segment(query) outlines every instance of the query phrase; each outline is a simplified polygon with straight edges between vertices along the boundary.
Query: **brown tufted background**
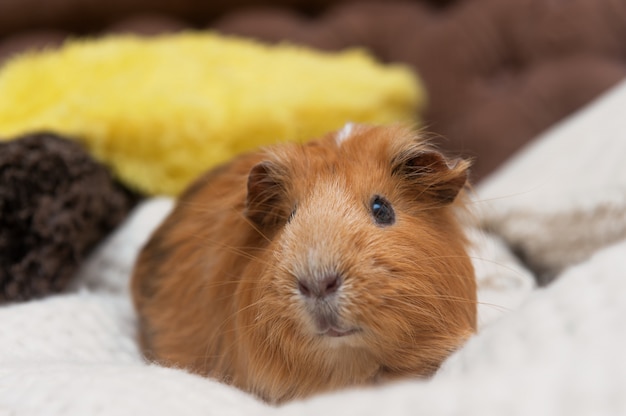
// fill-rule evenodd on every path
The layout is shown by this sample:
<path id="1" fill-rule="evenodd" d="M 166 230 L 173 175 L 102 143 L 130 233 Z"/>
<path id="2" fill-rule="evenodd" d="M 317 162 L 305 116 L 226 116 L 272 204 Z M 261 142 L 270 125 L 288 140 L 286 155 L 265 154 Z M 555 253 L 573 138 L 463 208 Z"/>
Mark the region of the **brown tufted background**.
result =
<path id="1" fill-rule="evenodd" d="M 0 0 L 0 61 L 27 48 L 59 45 L 67 36 L 98 35 L 109 32 L 133 32 L 147 35 L 190 28 L 214 28 L 226 33 L 246 35 L 273 42 L 287 40 L 329 50 L 358 46 L 366 47 L 382 60 L 406 63 L 415 69 L 425 82 L 429 95 L 426 119 L 429 130 L 439 134 L 443 148 L 478 158 L 473 172 L 475 181 L 490 172 L 524 143 L 565 116 L 571 113 L 626 76 L 626 0 L 534 0 L 380 1 L 280 0 L 256 2 L 252 0 L 106 0 Z"/>

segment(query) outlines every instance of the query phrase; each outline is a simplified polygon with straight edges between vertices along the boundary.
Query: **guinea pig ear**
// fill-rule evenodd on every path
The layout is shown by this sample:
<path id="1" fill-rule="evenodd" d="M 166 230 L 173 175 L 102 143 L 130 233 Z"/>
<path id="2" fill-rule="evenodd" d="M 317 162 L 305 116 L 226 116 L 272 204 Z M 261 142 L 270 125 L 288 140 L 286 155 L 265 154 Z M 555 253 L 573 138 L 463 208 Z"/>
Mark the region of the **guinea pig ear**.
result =
<path id="1" fill-rule="evenodd" d="M 247 185 L 246 216 L 255 223 L 259 225 L 270 225 L 279 223 L 284 214 L 281 205 L 283 199 L 284 187 L 280 178 L 279 170 L 275 164 L 269 161 L 263 161 L 254 166 L 249 173 Z"/>
<path id="2" fill-rule="evenodd" d="M 439 152 L 432 150 L 411 151 L 400 155 L 394 161 L 393 174 L 402 176 L 418 194 L 420 198 L 427 197 L 442 205 L 447 205 L 452 203 L 466 183 L 468 178 L 468 170 L 470 163 L 466 160 L 460 159 L 448 160 Z"/>

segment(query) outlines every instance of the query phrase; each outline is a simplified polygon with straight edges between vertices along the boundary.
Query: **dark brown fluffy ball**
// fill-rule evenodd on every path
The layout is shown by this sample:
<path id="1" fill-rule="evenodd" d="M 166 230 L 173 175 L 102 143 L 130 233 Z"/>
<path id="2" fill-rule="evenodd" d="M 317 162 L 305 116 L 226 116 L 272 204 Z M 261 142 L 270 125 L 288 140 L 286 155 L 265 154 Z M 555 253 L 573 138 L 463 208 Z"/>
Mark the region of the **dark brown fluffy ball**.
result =
<path id="1" fill-rule="evenodd" d="M 67 285 L 80 264 L 91 248 L 112 230 L 125 216 L 138 198 L 115 182 L 106 168 L 91 158 L 79 144 L 50 133 L 28 134 L 12 141 L 0 143 L 0 302 L 21 301 L 62 291 Z"/>

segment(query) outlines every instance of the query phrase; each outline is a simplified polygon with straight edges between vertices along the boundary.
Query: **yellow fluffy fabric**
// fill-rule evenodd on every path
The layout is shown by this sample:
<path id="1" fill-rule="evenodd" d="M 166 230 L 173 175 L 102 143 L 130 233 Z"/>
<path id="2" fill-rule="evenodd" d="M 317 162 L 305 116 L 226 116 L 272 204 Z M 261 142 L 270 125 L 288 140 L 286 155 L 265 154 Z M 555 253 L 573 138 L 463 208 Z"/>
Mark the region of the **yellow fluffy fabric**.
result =
<path id="1" fill-rule="evenodd" d="M 243 151 L 267 144 L 288 140 L 301 140 L 319 135 L 339 127 L 347 121 L 378 123 L 414 122 L 425 96 L 417 78 L 405 67 L 380 65 L 363 51 L 355 50 L 334 54 L 323 53 L 288 45 L 268 46 L 249 40 L 196 32 L 145 39 L 129 36 L 112 37 L 98 40 L 73 40 L 59 50 L 24 55 L 13 60 L 0 70 L 0 137 L 9 138 L 26 132 L 48 130 L 78 138 L 95 157 L 110 166 L 120 179 L 131 187 L 148 194 L 177 194 L 202 171 Z"/>

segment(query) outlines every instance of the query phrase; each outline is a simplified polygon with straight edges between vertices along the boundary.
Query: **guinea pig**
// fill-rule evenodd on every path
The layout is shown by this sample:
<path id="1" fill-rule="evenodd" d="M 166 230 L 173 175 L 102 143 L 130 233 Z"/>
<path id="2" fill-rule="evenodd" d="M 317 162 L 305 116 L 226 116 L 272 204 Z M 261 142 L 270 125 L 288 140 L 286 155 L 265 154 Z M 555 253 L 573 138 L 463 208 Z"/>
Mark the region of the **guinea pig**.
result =
<path id="1" fill-rule="evenodd" d="M 401 126 L 347 125 L 343 130 L 304 144 L 282 144 L 242 156 L 205 174 L 185 191 L 170 214 L 141 250 L 133 273 L 132 292 L 139 319 L 141 345 L 147 358 L 164 365 L 180 368 L 232 384 L 273 404 L 339 388 L 372 384 L 404 377 L 427 377 L 476 330 L 476 284 L 459 213 L 464 210 L 469 161 L 447 159 L 413 131 Z"/>

